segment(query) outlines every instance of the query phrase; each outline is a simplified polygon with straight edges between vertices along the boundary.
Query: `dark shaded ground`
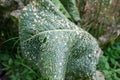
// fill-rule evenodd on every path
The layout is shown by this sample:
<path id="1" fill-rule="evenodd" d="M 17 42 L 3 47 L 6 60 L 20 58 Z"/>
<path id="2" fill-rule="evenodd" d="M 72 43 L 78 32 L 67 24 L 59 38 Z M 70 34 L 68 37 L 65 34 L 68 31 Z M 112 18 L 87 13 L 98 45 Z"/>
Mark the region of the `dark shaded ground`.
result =
<path id="1" fill-rule="evenodd" d="M 8 78 L 5 71 L 3 71 L 3 66 L 0 62 L 0 80 L 8 80 Z"/>

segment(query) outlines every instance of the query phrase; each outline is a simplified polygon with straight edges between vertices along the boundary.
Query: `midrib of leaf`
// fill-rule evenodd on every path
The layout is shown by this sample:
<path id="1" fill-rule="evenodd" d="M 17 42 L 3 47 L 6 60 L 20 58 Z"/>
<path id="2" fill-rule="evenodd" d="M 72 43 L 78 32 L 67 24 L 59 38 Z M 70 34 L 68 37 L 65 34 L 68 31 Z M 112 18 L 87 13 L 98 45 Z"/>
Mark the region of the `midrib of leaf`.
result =
<path id="1" fill-rule="evenodd" d="M 23 42 L 23 43 L 28 41 L 41 34 L 53 32 L 62 32 L 60 31 L 65 32 L 74 32 L 85 33 L 85 31 L 77 30 L 70 30 L 66 29 L 62 30 L 61 29 L 59 30 L 52 30 L 40 32 L 36 34 L 24 41 Z"/>

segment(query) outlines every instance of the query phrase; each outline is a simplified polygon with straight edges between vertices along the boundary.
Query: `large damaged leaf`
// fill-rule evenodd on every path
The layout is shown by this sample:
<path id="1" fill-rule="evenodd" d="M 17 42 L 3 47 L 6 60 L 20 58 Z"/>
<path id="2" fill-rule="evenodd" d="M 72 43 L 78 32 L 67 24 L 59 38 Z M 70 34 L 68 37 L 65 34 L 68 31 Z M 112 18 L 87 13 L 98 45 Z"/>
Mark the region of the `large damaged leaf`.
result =
<path id="1" fill-rule="evenodd" d="M 76 78 L 83 80 L 87 78 L 92 79 L 95 74 L 96 69 L 96 65 L 99 57 L 99 52 L 100 50 L 96 41 L 90 34 L 85 31 L 68 20 L 56 7 L 50 0 L 35 0 L 30 4 L 25 7 L 24 8 L 21 13 L 19 22 L 20 22 L 19 26 L 20 26 L 19 30 L 20 38 L 20 43 L 22 52 L 25 57 L 34 64 L 38 66 L 40 71 L 43 78 L 46 78 L 50 80 L 73 80 Z"/>

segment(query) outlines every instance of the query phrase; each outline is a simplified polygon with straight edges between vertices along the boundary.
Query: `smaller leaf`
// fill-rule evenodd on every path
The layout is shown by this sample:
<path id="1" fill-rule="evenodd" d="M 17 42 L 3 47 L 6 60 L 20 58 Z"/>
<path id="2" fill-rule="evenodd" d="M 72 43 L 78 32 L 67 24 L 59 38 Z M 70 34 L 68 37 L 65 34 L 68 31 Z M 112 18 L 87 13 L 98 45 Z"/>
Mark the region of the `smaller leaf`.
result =
<path id="1" fill-rule="evenodd" d="M 12 65 L 13 64 L 13 60 L 10 58 L 8 62 L 9 65 Z"/>
<path id="2" fill-rule="evenodd" d="M 74 21 L 79 21 L 80 20 L 79 13 L 76 2 L 76 0 L 60 0 L 61 2 L 64 6 Z"/>

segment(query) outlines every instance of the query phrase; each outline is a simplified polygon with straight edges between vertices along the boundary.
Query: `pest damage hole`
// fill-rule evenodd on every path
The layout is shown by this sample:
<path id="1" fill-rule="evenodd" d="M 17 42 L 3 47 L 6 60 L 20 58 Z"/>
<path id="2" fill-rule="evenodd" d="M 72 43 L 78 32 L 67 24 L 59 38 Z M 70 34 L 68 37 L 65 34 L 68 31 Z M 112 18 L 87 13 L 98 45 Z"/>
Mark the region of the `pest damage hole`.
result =
<path id="1" fill-rule="evenodd" d="M 47 39 L 47 38 L 46 36 L 43 40 L 43 43 L 46 43 Z"/>

